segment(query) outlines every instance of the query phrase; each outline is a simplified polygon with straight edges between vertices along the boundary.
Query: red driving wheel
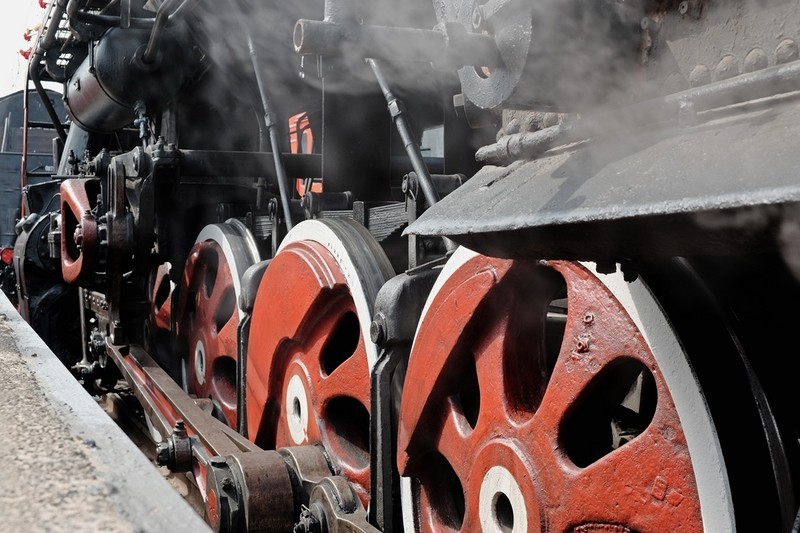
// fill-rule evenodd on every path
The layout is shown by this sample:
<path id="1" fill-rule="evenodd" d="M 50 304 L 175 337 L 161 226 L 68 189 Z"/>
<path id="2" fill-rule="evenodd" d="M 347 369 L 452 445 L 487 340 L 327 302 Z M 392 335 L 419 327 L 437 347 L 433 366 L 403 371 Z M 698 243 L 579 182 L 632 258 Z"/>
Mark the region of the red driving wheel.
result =
<path id="1" fill-rule="evenodd" d="M 370 372 L 378 354 L 368 335 L 374 301 L 378 290 L 394 272 L 380 247 L 363 227 L 349 220 L 310 220 L 298 225 L 288 234 L 264 275 L 255 300 L 249 339 L 247 371 L 247 416 L 249 437 L 262 447 L 275 448 L 319 443 L 325 447 L 338 472 L 352 482 L 365 503 L 369 492 L 369 442 Z"/>
<path id="2" fill-rule="evenodd" d="M 184 384 L 190 394 L 211 399 L 214 407 L 215 415 L 232 427 L 236 427 L 237 397 L 236 391 L 237 331 L 242 313 L 238 305 L 241 278 L 247 268 L 259 260 L 258 251 L 248 230 L 241 222 L 233 219 L 225 223 L 207 226 L 199 235 L 187 258 L 181 282 L 176 324 L 178 338 L 184 345 L 186 352 L 184 363 Z"/>
<path id="3" fill-rule="evenodd" d="M 588 532 L 703 531 L 704 514 L 732 524 L 724 475 L 705 475 L 698 484 L 697 470 L 723 462 L 711 423 L 689 367 L 673 358 L 656 359 L 642 327 L 604 281 L 578 262 L 511 261 L 478 256 L 462 249 L 452 258 L 431 294 L 416 336 L 405 381 L 399 420 L 398 465 L 404 479 L 403 498 L 405 526 L 424 531 L 565 531 Z M 665 331 L 652 333 L 659 347 L 669 345 Z M 682 398 L 680 415 L 670 390 L 677 387 Z M 651 300 L 646 319 L 659 311 Z M 701 504 L 719 499 L 701 512 Z M 670 351 L 681 351 L 676 341 Z"/>

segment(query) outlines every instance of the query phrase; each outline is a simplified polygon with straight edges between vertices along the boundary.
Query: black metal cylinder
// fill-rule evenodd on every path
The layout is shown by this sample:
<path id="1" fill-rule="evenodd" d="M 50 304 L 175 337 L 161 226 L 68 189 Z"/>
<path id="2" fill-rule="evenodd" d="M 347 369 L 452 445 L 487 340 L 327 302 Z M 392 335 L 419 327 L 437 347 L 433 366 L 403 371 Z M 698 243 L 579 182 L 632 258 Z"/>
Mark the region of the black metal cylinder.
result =
<path id="1" fill-rule="evenodd" d="M 65 105 L 71 120 L 87 131 L 108 133 L 132 123 L 135 117 L 134 108 L 137 102 L 144 102 L 148 113 L 157 112 L 174 97 L 189 72 L 190 62 L 185 60 L 182 48 L 176 37 L 165 31 L 154 61 L 149 64 L 142 61 L 141 56 L 148 43 L 150 32 L 142 29 L 111 28 L 96 43 L 92 43 L 90 53 L 65 85 L 64 96 Z"/>

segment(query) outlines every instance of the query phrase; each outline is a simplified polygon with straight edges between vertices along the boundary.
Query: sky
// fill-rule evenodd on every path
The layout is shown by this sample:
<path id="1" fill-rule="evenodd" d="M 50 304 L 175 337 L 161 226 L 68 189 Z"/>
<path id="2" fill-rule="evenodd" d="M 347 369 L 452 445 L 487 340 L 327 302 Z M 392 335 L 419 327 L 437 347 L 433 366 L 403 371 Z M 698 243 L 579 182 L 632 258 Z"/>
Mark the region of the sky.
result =
<path id="1" fill-rule="evenodd" d="M 6 7 L 0 17 L 0 97 L 24 88 L 25 75 L 27 68 L 27 62 L 19 53 L 19 49 L 26 49 L 32 46 L 32 42 L 25 41 L 23 35 L 28 28 L 35 27 L 41 23 L 45 11 L 40 7 L 39 0 L 2 0 Z"/>

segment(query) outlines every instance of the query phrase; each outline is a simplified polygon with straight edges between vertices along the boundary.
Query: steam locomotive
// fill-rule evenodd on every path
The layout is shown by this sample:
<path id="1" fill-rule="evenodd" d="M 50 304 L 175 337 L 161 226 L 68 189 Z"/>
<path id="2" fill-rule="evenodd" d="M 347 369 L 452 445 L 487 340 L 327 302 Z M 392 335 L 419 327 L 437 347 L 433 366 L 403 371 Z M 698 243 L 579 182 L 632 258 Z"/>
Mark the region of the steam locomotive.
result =
<path id="1" fill-rule="evenodd" d="M 50 0 L 30 63 L 29 78 L 54 123 L 55 157 L 52 179 L 26 186 L 13 259 L 20 311 L 89 390 L 101 395 L 127 382 L 144 410 L 158 463 L 190 477 L 203 495 L 208 523 L 220 531 L 439 531 L 658 532 L 799 531 L 800 440 L 794 310 L 800 298 L 800 152 L 796 148 L 800 109 L 800 6 L 797 0 L 727 1 L 695 0 L 403 0 Z M 44 95 L 43 82 L 62 82 L 65 123 Z"/>

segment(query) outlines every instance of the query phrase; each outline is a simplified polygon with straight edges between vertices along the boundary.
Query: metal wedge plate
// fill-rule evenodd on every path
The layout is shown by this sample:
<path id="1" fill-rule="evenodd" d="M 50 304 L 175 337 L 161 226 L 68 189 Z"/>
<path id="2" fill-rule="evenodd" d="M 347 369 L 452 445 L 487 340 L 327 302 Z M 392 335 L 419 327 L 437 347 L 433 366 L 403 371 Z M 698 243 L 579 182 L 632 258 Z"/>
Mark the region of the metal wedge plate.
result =
<path id="1" fill-rule="evenodd" d="M 466 183 L 423 214 L 406 232 L 425 235 L 445 235 L 481 253 L 504 256 L 585 259 L 617 259 L 649 254 L 667 255 L 761 251 L 773 248 L 784 226 L 800 218 L 796 204 L 800 199 L 800 154 L 796 144 L 800 128 L 800 105 L 786 104 L 768 109 L 754 109 L 689 127 L 654 128 L 635 135 L 614 134 L 612 126 L 606 139 L 552 152 L 535 161 L 518 161 L 506 167 L 486 167 Z"/>

